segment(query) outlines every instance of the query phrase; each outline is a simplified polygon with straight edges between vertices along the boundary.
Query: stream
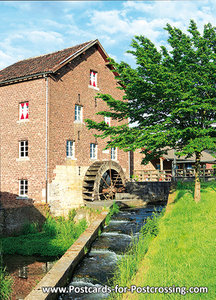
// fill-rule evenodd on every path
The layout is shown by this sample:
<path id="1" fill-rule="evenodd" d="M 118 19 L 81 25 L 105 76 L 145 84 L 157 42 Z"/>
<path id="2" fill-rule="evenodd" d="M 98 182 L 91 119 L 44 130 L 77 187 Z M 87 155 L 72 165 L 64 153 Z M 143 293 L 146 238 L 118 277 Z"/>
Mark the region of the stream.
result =
<path id="1" fill-rule="evenodd" d="M 96 293 L 89 294 L 81 292 L 77 294 L 78 287 L 84 287 L 86 286 L 94 288 L 101 288 L 112 283 L 113 273 L 116 267 L 118 259 L 122 257 L 128 248 L 134 238 L 138 238 L 140 230 L 145 223 L 145 220 L 152 215 L 154 211 L 160 212 L 164 206 L 156 206 L 150 205 L 146 207 L 138 208 L 121 209 L 117 214 L 113 215 L 109 224 L 110 225 L 104 227 L 103 231 L 92 244 L 91 249 L 77 267 L 71 279 L 68 287 L 71 286 L 77 288 L 76 293 L 73 291 L 66 294 L 61 294 L 57 300 L 67 300 L 71 299 L 75 300 L 84 299 L 94 299 L 92 300 L 108 298 L 109 294 L 107 293 Z"/>
<path id="2" fill-rule="evenodd" d="M 80 287 L 86 286 L 94 288 L 101 288 L 112 283 L 113 272 L 116 267 L 118 259 L 122 257 L 133 240 L 139 236 L 139 231 L 145 223 L 146 218 L 151 216 L 154 211 L 160 212 L 164 206 L 156 206 L 150 205 L 146 207 L 121 209 L 117 214 L 113 215 L 109 224 L 103 228 L 103 231 L 92 244 L 90 250 L 76 268 L 72 278 L 71 277 L 69 286 Z M 3 264 L 12 278 L 16 288 L 13 293 L 12 300 L 19 299 L 24 299 L 32 289 L 52 267 L 56 260 L 56 258 L 32 256 L 12 255 L 3 255 Z M 73 292 L 65 294 L 61 294 L 57 300 L 67 300 L 71 299 L 75 300 L 82 299 L 103 299 L 109 297 L 108 293 L 89 294 L 83 293 L 76 293 Z"/>

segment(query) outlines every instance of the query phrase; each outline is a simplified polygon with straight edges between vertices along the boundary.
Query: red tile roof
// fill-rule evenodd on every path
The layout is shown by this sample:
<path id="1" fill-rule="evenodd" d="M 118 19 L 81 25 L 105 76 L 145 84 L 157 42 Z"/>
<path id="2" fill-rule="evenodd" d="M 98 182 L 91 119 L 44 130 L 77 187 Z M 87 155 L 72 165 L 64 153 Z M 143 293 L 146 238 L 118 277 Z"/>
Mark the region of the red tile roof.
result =
<path id="1" fill-rule="evenodd" d="M 70 57 L 80 52 L 80 53 L 90 46 L 98 42 L 96 39 L 95 41 L 91 41 L 84 43 L 62 50 L 52 53 L 31 58 L 19 61 L 11 65 L 0 71 L 0 84 L 6 81 L 11 81 L 11 80 L 38 74 L 42 74 L 56 71 L 62 64 L 65 60 L 70 59 Z"/>

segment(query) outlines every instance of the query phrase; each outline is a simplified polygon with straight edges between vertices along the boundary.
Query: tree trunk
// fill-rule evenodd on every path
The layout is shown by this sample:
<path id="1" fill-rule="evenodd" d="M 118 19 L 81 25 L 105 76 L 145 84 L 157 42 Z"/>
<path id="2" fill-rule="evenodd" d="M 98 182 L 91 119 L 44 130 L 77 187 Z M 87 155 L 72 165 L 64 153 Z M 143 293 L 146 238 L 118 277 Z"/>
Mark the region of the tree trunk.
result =
<path id="1" fill-rule="evenodd" d="M 201 198 L 200 189 L 200 160 L 201 154 L 200 152 L 196 152 L 195 169 L 195 185 L 194 198 L 195 202 L 199 202 Z"/>

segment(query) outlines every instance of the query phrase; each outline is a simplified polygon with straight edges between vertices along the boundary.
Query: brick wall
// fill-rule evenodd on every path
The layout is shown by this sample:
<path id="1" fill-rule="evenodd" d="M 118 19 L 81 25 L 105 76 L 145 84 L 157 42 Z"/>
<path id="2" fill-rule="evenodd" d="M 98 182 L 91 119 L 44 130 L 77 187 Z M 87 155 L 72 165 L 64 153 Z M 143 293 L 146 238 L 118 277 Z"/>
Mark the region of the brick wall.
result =
<path id="1" fill-rule="evenodd" d="M 101 152 L 106 145 L 106 140 L 97 139 L 92 135 L 97 131 L 87 129 L 84 122 L 86 118 L 102 121 L 104 116 L 96 116 L 94 113 L 108 109 L 106 105 L 101 99 L 95 100 L 95 96 L 99 92 L 112 94 L 114 98 L 122 99 L 123 92 L 117 88 L 118 85 L 113 74 L 106 65 L 104 60 L 96 47 L 92 47 L 65 66 L 54 77 L 48 77 L 48 183 L 50 202 L 60 214 L 64 206 L 67 211 L 72 207 L 82 204 L 82 188 L 83 178 L 87 169 L 95 160 L 90 160 L 90 143 L 97 143 L 98 151 L 98 160 L 110 160 L 110 150 L 106 153 Z M 45 202 L 46 174 L 46 85 L 45 78 L 31 80 L 0 87 L 1 127 L 1 178 L 2 206 L 9 207 L 27 205 L 28 201 L 17 199 L 19 188 L 19 179 L 27 179 L 29 188 L 28 196 L 34 201 L 29 200 L 29 205 L 35 202 Z M 29 121 L 19 122 L 19 102 L 29 101 Z M 117 161 L 122 167 L 127 177 L 129 170 L 128 154 L 117 149 Z M 28 140 L 29 146 L 29 160 L 19 160 L 19 140 Z M 75 160 L 66 158 L 66 140 L 75 140 Z M 83 109 L 83 123 L 75 123 L 75 104 L 81 105 Z M 96 71 L 99 90 L 89 87 L 90 70 Z"/>
<path id="2" fill-rule="evenodd" d="M 56 80 L 49 79 L 49 178 L 49 202 L 51 206 L 51 211 L 55 214 L 66 214 L 71 207 L 75 207 L 83 204 L 82 197 L 82 188 L 84 175 L 88 168 L 95 160 L 90 159 L 90 143 L 97 143 L 98 153 L 97 160 L 110 160 L 111 153 L 109 149 L 107 154 L 102 152 L 106 145 L 106 141 L 101 139 L 96 140 L 93 134 L 98 132 L 94 130 L 89 131 L 85 125 L 84 120 L 88 118 L 98 121 L 104 121 L 103 116 L 94 115 L 100 111 L 107 110 L 107 106 L 103 101 L 99 99 L 95 102 L 95 97 L 98 92 L 107 93 L 111 94 L 115 98 L 122 99 L 123 92 L 117 88 L 117 83 L 113 74 L 106 65 L 104 60 L 96 48 L 93 47 L 84 54 L 75 59 L 72 63 L 64 67 L 58 75 Z M 123 169 L 127 177 L 129 176 L 129 167 L 128 154 L 117 149 L 117 161 Z M 75 141 L 75 160 L 66 158 L 66 140 L 71 140 Z M 83 123 L 75 123 L 75 105 L 82 105 L 83 114 Z M 97 72 L 97 85 L 100 90 L 89 87 L 90 70 Z M 117 124 L 117 122 L 111 120 L 111 124 Z"/>
<path id="3" fill-rule="evenodd" d="M 4 207 L 22 206 L 24 202 L 17 199 L 19 191 L 19 179 L 27 179 L 28 181 L 29 189 L 28 196 L 39 202 L 42 198 L 42 191 L 45 187 L 45 101 L 45 79 L 39 79 L 0 87 L 1 125 L 1 146 L 0 150 L 1 162 L 1 191 L 2 195 L 1 200 L 3 208 Z M 29 101 L 29 121 L 19 121 L 19 102 Z M 29 159 L 25 160 L 19 158 L 19 140 L 28 140 L 29 148 Z"/>
<path id="4" fill-rule="evenodd" d="M 94 113 L 108 109 L 106 105 L 102 100 L 98 100 L 95 105 L 95 97 L 98 92 L 109 93 L 118 99 L 122 98 L 123 92 L 117 89 L 117 83 L 112 73 L 105 64 L 105 61 L 96 49 L 93 47 L 84 53 L 86 54 L 77 58 L 67 67 L 60 73 L 58 81 L 49 80 L 49 98 L 51 99 L 49 109 L 49 180 L 53 179 L 53 171 L 57 165 L 65 164 L 66 156 L 66 140 L 69 139 L 75 140 L 75 151 L 77 160 L 76 162 L 79 167 L 90 165 L 94 162 L 90 159 L 90 143 L 95 143 L 94 130 L 89 131 L 84 124 L 84 119 L 89 118 L 98 121 L 103 121 L 103 116 L 96 116 Z M 90 70 L 98 71 L 98 83 L 99 91 L 89 87 Z M 98 160 L 110 159 L 110 153 L 105 155 L 102 151 L 106 144 L 105 140 L 98 139 Z M 118 150 L 118 160 L 121 166 L 128 172 L 128 154 L 122 151 Z M 83 123 L 79 124 L 74 122 L 75 118 L 75 104 L 83 106 Z M 78 94 L 80 95 L 80 103 L 79 101 Z M 78 141 L 78 131 L 80 138 Z"/>

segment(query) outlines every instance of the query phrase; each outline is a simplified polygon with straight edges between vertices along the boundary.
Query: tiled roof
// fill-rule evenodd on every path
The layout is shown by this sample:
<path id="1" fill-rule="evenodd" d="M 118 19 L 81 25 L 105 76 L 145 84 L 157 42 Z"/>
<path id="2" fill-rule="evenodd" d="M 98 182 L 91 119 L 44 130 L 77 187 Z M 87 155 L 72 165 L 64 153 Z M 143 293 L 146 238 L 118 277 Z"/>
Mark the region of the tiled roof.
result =
<path id="1" fill-rule="evenodd" d="M 74 55 L 78 52 L 78 53 L 83 51 L 87 48 L 92 44 L 94 44 L 97 40 L 91 41 L 84 43 L 62 50 L 52 53 L 31 58 L 19 61 L 11 65 L 0 71 L 0 83 L 7 81 L 32 75 L 41 74 L 54 71 L 60 67 L 62 62 L 67 59 Z"/>
<path id="2" fill-rule="evenodd" d="M 202 151 L 201 156 L 201 162 L 210 163 L 214 163 L 216 162 L 216 158 L 212 156 L 210 152 L 206 150 L 207 151 Z M 186 156 L 176 157 L 177 163 L 178 161 L 187 162 L 195 162 L 195 155 L 191 156 L 193 157 L 188 158 L 184 157 Z M 172 149 L 170 150 L 168 150 L 167 154 L 165 154 L 162 156 L 166 159 L 170 160 L 174 160 L 174 150 Z"/>

